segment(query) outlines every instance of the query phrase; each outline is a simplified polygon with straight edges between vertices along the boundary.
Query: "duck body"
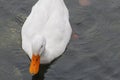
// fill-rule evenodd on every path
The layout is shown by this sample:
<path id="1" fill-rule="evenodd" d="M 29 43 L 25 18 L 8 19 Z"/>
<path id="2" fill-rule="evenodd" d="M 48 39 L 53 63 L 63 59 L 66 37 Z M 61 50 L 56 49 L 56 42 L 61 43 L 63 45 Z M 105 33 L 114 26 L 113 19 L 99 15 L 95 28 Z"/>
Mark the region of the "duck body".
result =
<path id="1" fill-rule="evenodd" d="M 32 8 L 32 10 L 30 14 L 27 18 L 24 24 L 23 25 L 21 33 L 22 37 L 22 47 L 26 53 L 27 53 L 31 60 L 32 57 L 33 49 L 32 45 L 34 45 L 34 49 L 36 49 L 40 46 L 37 44 L 41 43 L 42 39 L 45 43 L 45 48 L 41 55 L 40 61 L 42 65 L 43 64 L 50 63 L 51 61 L 59 56 L 65 51 L 66 47 L 69 42 L 71 36 L 72 30 L 69 21 L 69 15 L 68 10 L 65 5 L 63 0 L 39 0 Z"/>

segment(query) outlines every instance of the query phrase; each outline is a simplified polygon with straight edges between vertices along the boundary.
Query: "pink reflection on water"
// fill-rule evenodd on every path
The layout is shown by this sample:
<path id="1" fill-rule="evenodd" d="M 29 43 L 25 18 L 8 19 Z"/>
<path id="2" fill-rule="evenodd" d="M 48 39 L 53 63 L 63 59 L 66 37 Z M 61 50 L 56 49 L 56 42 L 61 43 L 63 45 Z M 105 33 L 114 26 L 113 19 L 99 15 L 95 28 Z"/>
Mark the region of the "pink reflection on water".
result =
<path id="1" fill-rule="evenodd" d="M 90 4 L 90 0 L 79 0 L 80 5 L 83 6 L 89 6 Z"/>
<path id="2" fill-rule="evenodd" d="M 72 39 L 74 40 L 79 39 L 79 35 L 75 33 L 72 34 Z"/>

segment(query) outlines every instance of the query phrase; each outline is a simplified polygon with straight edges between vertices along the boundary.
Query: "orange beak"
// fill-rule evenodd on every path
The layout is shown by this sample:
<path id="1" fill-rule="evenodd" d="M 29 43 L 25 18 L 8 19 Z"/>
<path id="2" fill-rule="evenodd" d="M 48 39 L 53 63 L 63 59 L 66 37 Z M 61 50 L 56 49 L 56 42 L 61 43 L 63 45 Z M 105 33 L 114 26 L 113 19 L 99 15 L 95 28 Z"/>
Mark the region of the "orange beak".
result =
<path id="1" fill-rule="evenodd" d="M 40 60 L 40 55 L 34 55 L 33 53 L 30 65 L 29 72 L 34 75 L 38 73 L 39 72 Z"/>

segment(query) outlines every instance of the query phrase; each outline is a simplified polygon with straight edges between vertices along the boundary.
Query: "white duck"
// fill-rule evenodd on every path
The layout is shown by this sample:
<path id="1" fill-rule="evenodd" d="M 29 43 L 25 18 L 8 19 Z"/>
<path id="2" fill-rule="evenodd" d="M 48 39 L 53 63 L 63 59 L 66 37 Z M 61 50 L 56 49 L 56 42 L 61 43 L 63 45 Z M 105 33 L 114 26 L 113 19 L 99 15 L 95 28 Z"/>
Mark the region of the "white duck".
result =
<path id="1" fill-rule="evenodd" d="M 49 63 L 53 60 L 59 56 L 64 52 L 67 45 L 70 39 L 72 31 L 69 21 L 69 16 L 68 9 L 67 9 L 63 0 L 39 0 L 33 7 L 31 12 L 30 14 L 26 20 L 22 28 L 22 47 L 26 53 L 27 53 L 31 60 L 30 69 L 30 73 L 33 74 L 37 74 L 39 70 L 39 64 L 45 64 Z"/>

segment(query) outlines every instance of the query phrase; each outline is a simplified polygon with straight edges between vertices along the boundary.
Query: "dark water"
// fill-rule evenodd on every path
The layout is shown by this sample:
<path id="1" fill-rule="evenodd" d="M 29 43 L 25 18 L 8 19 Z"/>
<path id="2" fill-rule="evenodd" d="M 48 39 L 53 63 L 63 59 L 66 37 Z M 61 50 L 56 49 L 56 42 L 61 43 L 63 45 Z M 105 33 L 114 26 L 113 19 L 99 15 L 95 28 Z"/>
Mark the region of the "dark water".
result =
<path id="1" fill-rule="evenodd" d="M 72 38 L 70 43 L 67 48 L 66 52 L 58 59 L 51 64 L 50 66 L 46 66 L 42 65 L 42 71 L 46 71 L 44 80 L 120 80 L 120 36 L 119 38 L 120 32 L 120 0 L 87 0 L 89 1 L 89 5 L 85 5 L 85 6 L 80 3 L 79 0 L 65 0 L 65 1 L 70 13 L 70 21 L 73 29 L 73 33 L 77 35 L 78 36 L 77 38 L 73 37 Z M 22 25 L 26 18 L 30 12 L 30 10 L 33 5 L 38 0 L 0 0 L 0 55 L 0 76 L 1 80 L 8 80 L 6 79 L 13 80 L 31 80 L 32 78 L 28 71 L 29 65 L 29 58 L 24 53 L 21 48 L 21 42 L 20 33 Z M 43 69 L 49 67 L 47 70 Z M 36 76 L 39 77 L 41 76 Z M 37 79 L 32 79 L 35 80 Z"/>

